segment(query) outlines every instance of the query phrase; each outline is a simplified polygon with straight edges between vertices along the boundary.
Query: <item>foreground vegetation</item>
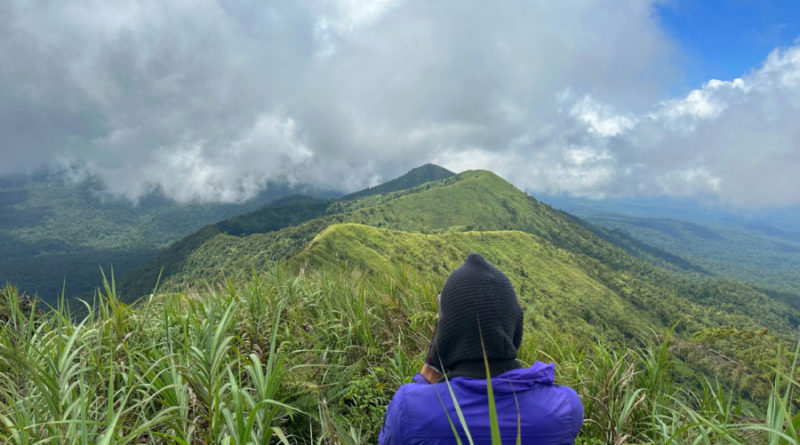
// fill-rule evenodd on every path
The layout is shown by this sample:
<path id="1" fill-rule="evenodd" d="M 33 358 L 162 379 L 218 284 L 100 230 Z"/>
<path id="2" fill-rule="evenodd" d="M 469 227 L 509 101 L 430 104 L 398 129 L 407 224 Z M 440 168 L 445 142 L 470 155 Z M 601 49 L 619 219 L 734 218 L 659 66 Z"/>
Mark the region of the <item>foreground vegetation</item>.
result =
<path id="1" fill-rule="evenodd" d="M 276 264 L 266 272 L 183 293 L 155 295 L 133 307 L 119 302 L 112 279 L 83 316 L 72 316 L 65 307 L 41 316 L 10 287 L 3 290 L 0 328 L 0 438 L 9 443 L 179 443 L 375 443 L 389 399 L 398 386 L 409 381 L 421 365 L 436 316 L 436 296 L 443 282 L 416 278 L 402 267 L 376 277 L 347 266 L 298 271 Z M 598 339 L 575 340 L 566 322 L 560 330 L 541 331 L 528 321 L 535 305 L 526 311 L 526 326 L 519 359 L 528 364 L 535 360 L 556 362 L 557 382 L 575 387 L 585 404 L 585 420 L 579 443 L 797 443 L 795 351 L 789 342 L 760 331 L 717 328 L 678 338 L 667 332 L 642 332 L 635 347 Z M 719 371 L 732 362 L 748 372 L 739 379 L 710 379 L 695 364 Z M 762 391 L 742 391 L 756 382 L 764 382 Z M 722 356 L 724 364 L 702 359 Z"/>

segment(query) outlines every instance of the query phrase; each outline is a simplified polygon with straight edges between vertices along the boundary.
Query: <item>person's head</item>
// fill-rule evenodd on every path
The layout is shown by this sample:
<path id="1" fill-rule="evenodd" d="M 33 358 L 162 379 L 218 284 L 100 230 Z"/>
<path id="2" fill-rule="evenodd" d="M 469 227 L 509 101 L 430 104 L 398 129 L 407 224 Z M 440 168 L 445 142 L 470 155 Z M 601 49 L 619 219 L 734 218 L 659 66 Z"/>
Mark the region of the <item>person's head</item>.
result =
<path id="1" fill-rule="evenodd" d="M 474 253 L 469 255 L 462 265 L 450 274 L 443 287 L 439 303 L 439 318 L 429 354 L 433 366 L 446 372 L 447 376 L 463 376 L 485 379 L 484 353 L 489 362 L 492 376 L 519 367 L 516 357 L 522 339 L 523 323 L 523 314 L 512 285 L 508 277 L 478 254 Z"/>

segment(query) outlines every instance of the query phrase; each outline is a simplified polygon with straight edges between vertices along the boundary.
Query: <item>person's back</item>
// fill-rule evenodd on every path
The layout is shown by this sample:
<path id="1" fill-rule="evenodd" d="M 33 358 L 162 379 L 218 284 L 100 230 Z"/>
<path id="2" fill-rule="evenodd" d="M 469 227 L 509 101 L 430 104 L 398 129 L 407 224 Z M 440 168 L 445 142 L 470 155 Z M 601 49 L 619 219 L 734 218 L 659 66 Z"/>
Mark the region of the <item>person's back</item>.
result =
<path id="1" fill-rule="evenodd" d="M 469 443 L 454 405 L 453 398 L 462 412 L 466 427 L 474 443 L 491 443 L 490 421 L 485 362 L 488 361 L 501 436 L 503 443 L 515 444 L 519 435 L 521 444 L 572 444 L 580 429 L 583 419 L 583 408 L 577 393 L 569 387 L 554 385 L 554 365 L 537 362 L 529 368 L 522 368 L 516 358 L 522 335 L 522 311 L 511 283 L 505 275 L 477 254 L 470 254 L 465 263 L 449 276 L 441 292 L 437 325 L 423 369 L 414 378 L 414 382 L 400 387 L 387 408 L 385 422 L 378 441 L 384 445 L 413 444 L 455 444 L 459 435 L 462 443 Z"/>
<path id="2" fill-rule="evenodd" d="M 554 365 L 537 362 L 531 367 L 512 370 L 491 378 L 501 436 L 504 444 L 515 444 L 519 433 L 521 444 L 572 444 L 582 424 L 583 414 L 581 402 L 575 391 L 568 387 L 553 384 Z M 469 443 L 458 417 L 446 382 L 431 384 L 425 382 L 403 385 L 398 391 L 387 409 L 387 419 L 379 440 L 380 444 L 457 444 L 450 422 L 455 426 L 464 444 Z M 463 414 L 467 428 L 475 444 L 491 444 L 489 413 L 486 380 L 461 377 L 455 377 L 449 382 L 456 400 Z"/>

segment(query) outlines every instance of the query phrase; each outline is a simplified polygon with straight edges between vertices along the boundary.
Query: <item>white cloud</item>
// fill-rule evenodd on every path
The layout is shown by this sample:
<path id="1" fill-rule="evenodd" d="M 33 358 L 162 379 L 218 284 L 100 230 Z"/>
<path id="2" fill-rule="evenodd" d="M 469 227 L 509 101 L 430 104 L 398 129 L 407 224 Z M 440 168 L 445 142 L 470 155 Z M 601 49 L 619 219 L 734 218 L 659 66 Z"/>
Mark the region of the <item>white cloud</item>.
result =
<path id="1" fill-rule="evenodd" d="M 627 119 L 624 131 L 614 125 L 614 115 L 606 105 L 596 103 L 587 96 L 575 102 L 570 114 L 585 126 L 585 144 L 604 148 L 616 164 L 620 180 L 605 184 L 608 193 L 621 195 L 646 194 L 662 194 L 676 196 L 713 195 L 730 204 L 747 207 L 783 206 L 800 204 L 800 177 L 795 173 L 800 166 L 800 130 L 795 121 L 800 109 L 800 46 L 771 52 L 761 67 L 742 77 L 729 81 L 712 79 L 683 98 L 656 102 L 651 110 Z M 611 140 L 603 136 L 617 136 Z"/>
<path id="2" fill-rule="evenodd" d="M 697 120 L 715 118 L 729 106 L 729 100 L 733 95 L 746 94 L 751 87 L 740 78 L 730 81 L 724 81 L 712 79 L 704 84 L 702 88 L 691 91 L 685 98 L 663 101 L 656 106 L 656 110 L 648 114 L 647 117 L 656 121 L 664 121 L 674 128 L 686 131 L 693 131 Z"/>
<path id="3" fill-rule="evenodd" d="M 598 162 L 599 161 L 604 161 L 612 159 L 608 152 L 599 152 L 587 147 L 579 147 L 575 148 L 567 148 L 565 152 L 565 158 L 569 160 L 572 165 L 580 166 Z"/>
<path id="4" fill-rule="evenodd" d="M 800 86 L 800 50 L 797 46 L 783 50 L 776 49 L 769 54 L 764 64 L 758 72 L 757 76 L 763 87 L 770 87 L 781 86 L 791 88 L 795 88 Z"/>
<path id="5" fill-rule="evenodd" d="M 638 1 L 565 3 L 510 2 L 499 4 L 440 2 L 334 0 L 318 2 L 243 1 L 232 3 L 211 0 L 162 2 L 149 0 L 134 3 L 81 0 L 34 5 L 22 0 L 10 0 L 0 15 L 0 56 L 5 62 L 0 70 L 0 127 L 5 137 L 0 174 L 31 168 L 54 161 L 91 170 L 109 180 L 114 191 L 134 197 L 157 185 L 179 199 L 235 200 L 245 198 L 269 179 L 292 179 L 335 188 L 356 189 L 446 154 L 478 149 L 493 154 L 519 149 L 522 140 L 537 142 L 566 123 L 553 109 L 559 105 L 554 93 L 571 87 L 604 101 L 616 97 L 622 102 L 655 99 L 667 76 L 672 45 L 654 24 L 650 3 Z M 613 134 L 629 125 L 602 111 L 597 115 L 596 128 L 602 134 Z"/>
<path id="6" fill-rule="evenodd" d="M 626 116 L 615 114 L 612 108 L 609 106 L 601 104 L 594 100 L 590 95 L 586 95 L 584 98 L 573 106 L 570 112 L 572 116 L 587 124 L 590 132 L 604 137 L 617 136 L 635 125 L 635 120 Z"/>
<path id="7" fill-rule="evenodd" d="M 399 2 L 396 0 L 328 0 L 327 4 L 332 7 L 335 18 L 333 27 L 340 33 L 353 33 L 365 27 L 373 24 L 389 11 L 392 6 Z"/>
<path id="8" fill-rule="evenodd" d="M 165 193 L 182 201 L 203 200 L 230 202 L 253 196 L 271 179 L 281 179 L 292 184 L 297 182 L 296 172 L 312 159 L 313 154 L 300 140 L 296 122 L 290 118 L 282 118 L 270 115 L 262 115 L 257 118 L 249 131 L 221 149 L 210 147 L 201 141 L 191 141 L 170 150 L 158 151 L 154 164 L 165 167 L 143 172 L 142 177 L 149 183 L 160 184 Z M 117 192 L 125 193 L 124 189 Z"/>
<path id="9" fill-rule="evenodd" d="M 560 121 L 553 117 L 546 124 L 519 135 L 504 150 L 452 149 L 441 154 L 439 161 L 454 168 L 489 168 L 535 193 L 566 193 L 587 197 L 650 195 L 686 196 L 717 196 L 723 203 L 751 208 L 798 205 L 800 185 L 800 128 L 795 121 L 800 113 L 800 46 L 771 52 L 762 66 L 739 78 L 728 81 L 712 79 L 682 98 L 655 101 L 651 107 L 637 114 L 618 112 L 618 108 L 601 102 L 589 94 L 576 95 L 577 88 L 564 89 L 558 96 Z"/>
<path id="10" fill-rule="evenodd" d="M 708 169 L 701 167 L 696 168 L 690 168 L 671 170 L 665 172 L 655 178 L 662 193 L 672 196 L 689 196 L 701 193 L 716 193 L 721 189 L 722 179 L 712 174 Z"/>

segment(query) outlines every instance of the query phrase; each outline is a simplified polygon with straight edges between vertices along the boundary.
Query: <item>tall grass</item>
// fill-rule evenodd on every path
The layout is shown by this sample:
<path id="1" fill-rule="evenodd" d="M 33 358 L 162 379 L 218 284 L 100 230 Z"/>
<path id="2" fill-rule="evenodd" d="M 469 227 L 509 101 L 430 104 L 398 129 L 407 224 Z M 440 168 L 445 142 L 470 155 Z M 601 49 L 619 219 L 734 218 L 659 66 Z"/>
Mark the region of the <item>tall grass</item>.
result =
<path id="1" fill-rule="evenodd" d="M 276 264 L 260 274 L 182 293 L 157 295 L 132 307 L 119 301 L 112 278 L 78 318 L 62 305 L 50 311 L 26 309 L 14 288 L 2 289 L 0 320 L 0 442 L 27 444 L 173 443 L 178 444 L 375 443 L 386 407 L 394 391 L 420 369 L 436 316 L 437 283 L 414 282 L 399 268 L 396 274 L 373 278 L 346 268 L 298 274 Z M 538 332 L 528 323 L 520 356 L 523 361 L 555 361 L 559 383 L 574 386 L 583 400 L 586 418 L 578 443 L 796 443 L 800 426 L 796 405 L 796 363 L 778 372 L 770 398 L 742 405 L 736 392 L 698 375 L 672 354 L 670 334 L 635 348 L 599 341 L 580 344 L 562 339 L 559 333 Z"/>

